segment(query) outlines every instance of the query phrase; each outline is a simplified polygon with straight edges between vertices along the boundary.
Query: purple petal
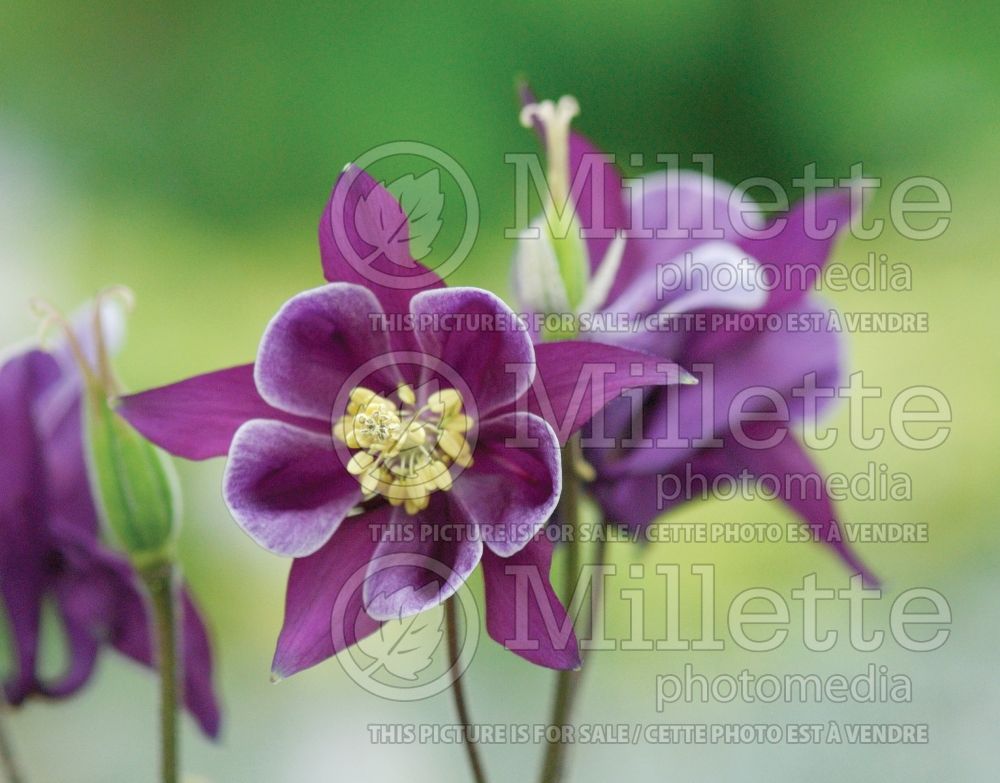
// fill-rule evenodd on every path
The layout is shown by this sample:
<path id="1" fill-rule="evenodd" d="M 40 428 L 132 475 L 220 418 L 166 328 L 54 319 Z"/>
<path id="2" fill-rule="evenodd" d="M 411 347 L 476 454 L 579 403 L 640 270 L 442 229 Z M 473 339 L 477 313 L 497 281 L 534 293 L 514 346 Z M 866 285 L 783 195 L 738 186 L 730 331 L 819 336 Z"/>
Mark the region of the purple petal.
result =
<path id="1" fill-rule="evenodd" d="M 477 525 L 486 546 L 502 557 L 510 556 L 525 546 L 542 527 L 555 508 L 561 491 L 561 467 L 558 441 L 550 426 L 541 418 L 527 413 L 511 413 L 485 422 L 480 428 L 472 467 L 465 470 L 456 478 L 451 495 L 471 522 Z"/>
<path id="2" fill-rule="evenodd" d="M 184 679 L 184 697 L 186 709 L 194 716 L 203 732 L 212 739 L 218 736 L 221 720 L 220 710 L 213 686 L 213 665 L 211 647 L 207 631 L 190 591 L 185 588 L 179 591 L 181 624 L 180 668 Z M 111 631 L 111 642 L 120 653 L 150 668 L 156 668 L 148 616 L 145 600 L 135 587 L 125 582 L 126 587 L 119 595 L 119 605 L 117 619 Z"/>
<path id="3" fill-rule="evenodd" d="M 38 688 L 35 671 L 37 659 L 41 602 L 46 591 L 47 565 L 51 543 L 47 532 L 45 497 L 46 478 L 42 439 L 37 427 L 35 408 L 37 396 L 58 380 L 58 367 L 54 359 L 41 351 L 29 351 L 11 358 L 0 367 L 0 433 L 5 457 L 0 460 L 0 576 L 0 593 L 6 606 L 12 638 L 16 668 L 4 685 L 8 700 L 16 705 Z"/>
<path id="4" fill-rule="evenodd" d="M 530 391 L 516 406 L 519 411 L 523 408 L 542 417 L 552 426 L 561 444 L 565 444 L 571 435 L 594 417 L 610 402 L 618 398 L 623 390 L 654 385 L 670 385 L 690 382 L 691 376 L 673 362 L 626 348 L 582 341 L 562 341 L 538 344 L 535 348 L 537 371 Z"/>
<path id="5" fill-rule="evenodd" d="M 705 488 L 723 476 L 736 482 L 745 468 L 753 477 L 774 476 L 779 480 L 778 495 L 811 529 L 816 540 L 830 545 L 852 572 L 862 574 L 867 583 L 877 585 L 878 581 L 848 546 L 820 473 L 794 436 L 788 433 L 779 444 L 765 449 L 751 448 L 734 442 L 721 449 L 707 449 L 695 454 L 691 460 L 666 471 L 664 475 L 675 479 L 669 486 L 685 487 L 688 482 L 701 494 L 703 476 Z M 660 499 L 661 484 L 656 474 L 626 476 L 596 483 L 594 490 L 608 520 L 635 528 L 647 525 L 666 510 L 682 504 L 687 498 L 684 492 L 677 498 Z M 763 441 L 775 434 L 773 422 L 751 422 L 743 426 L 748 439 Z"/>
<path id="6" fill-rule="evenodd" d="M 319 237 L 324 274 L 328 281 L 360 284 L 372 290 L 387 312 L 401 314 L 407 311 L 410 297 L 418 291 L 442 287 L 444 283 L 437 274 L 414 261 L 409 251 L 409 234 L 408 217 L 394 197 L 364 171 L 352 165 L 346 168 L 335 185 L 320 222 Z"/>
<path id="7" fill-rule="evenodd" d="M 612 479 L 604 480 L 599 471 L 598 480 L 590 485 L 591 492 L 601 506 L 605 520 L 611 525 L 624 526 L 631 530 L 641 530 L 654 521 L 669 505 L 659 503 L 660 482 L 658 474 L 652 473 L 617 476 Z M 701 475 L 702 471 L 702 455 L 697 455 L 690 463 L 692 472 Z M 671 470 L 670 475 L 675 475 Z"/>
<path id="8" fill-rule="evenodd" d="M 93 640 L 106 640 L 120 653 L 145 666 L 156 668 L 153 651 L 151 621 L 145 595 L 131 567 L 123 557 L 104 548 L 97 539 L 74 528 L 61 528 L 60 544 L 65 566 L 57 591 L 60 606 L 68 634 L 76 628 L 83 629 Z M 185 682 L 184 698 L 187 708 L 198 721 L 205 734 L 214 738 L 218 732 L 220 719 L 219 710 L 212 683 L 213 664 L 208 636 L 190 592 L 182 585 L 178 591 L 180 624 L 180 666 Z M 74 690 L 72 668 L 60 683 L 47 686 L 50 695 L 68 695 Z"/>
<path id="9" fill-rule="evenodd" d="M 837 519 L 833 505 L 819 471 L 808 454 L 790 433 L 776 446 L 766 449 L 754 449 L 738 446 L 730 451 L 732 465 L 747 466 L 755 476 L 767 474 L 778 476 L 781 483 L 780 497 L 810 528 L 818 540 L 829 545 L 853 573 L 860 574 L 868 585 L 878 586 L 878 579 L 860 560 L 851 549 Z M 744 426 L 748 438 L 757 441 L 767 440 L 773 433 L 774 425 L 767 422 L 753 422 Z M 803 476 L 818 479 L 805 484 L 818 490 L 815 496 L 804 497 L 807 493 L 795 490 Z"/>
<path id="10" fill-rule="evenodd" d="M 381 623 L 371 618 L 364 610 L 361 589 L 367 564 L 372 560 L 382 527 L 388 522 L 392 512 L 391 506 L 383 506 L 377 510 L 345 521 L 325 545 L 312 555 L 294 560 L 289 575 L 286 593 L 284 622 L 277 644 L 271 671 L 278 677 L 284 678 L 317 664 L 341 651 L 334 643 L 334 637 L 348 646 L 376 631 Z"/>
<path id="11" fill-rule="evenodd" d="M 445 365 L 442 381 L 447 383 L 449 371 L 453 371 L 472 396 L 472 400 L 464 400 L 465 408 L 481 421 L 494 411 L 513 402 L 527 390 L 533 377 L 535 354 L 530 338 L 518 325 L 519 321 L 507 305 L 491 292 L 473 288 L 450 288 L 418 294 L 411 302 L 411 310 L 417 324 L 430 323 L 431 327 L 419 329 L 417 338 L 426 353 L 443 361 Z"/>
<path id="12" fill-rule="evenodd" d="M 830 256 L 833 245 L 850 224 L 852 209 L 850 189 L 842 188 L 834 190 L 826 190 L 797 204 L 785 215 L 774 218 L 785 220 L 786 224 L 775 237 L 768 239 L 745 239 L 740 242 L 741 246 L 761 262 L 775 267 L 778 273 L 774 288 L 770 293 L 765 311 L 776 312 L 796 304 L 811 290 Z M 815 218 L 808 214 L 810 209 L 815 210 Z M 828 236 L 819 235 L 828 232 Z"/>
<path id="13" fill-rule="evenodd" d="M 104 637 L 107 629 L 112 625 L 120 601 L 124 596 L 116 595 L 116 586 L 111 580 L 114 575 L 99 562 L 72 565 L 70 571 L 58 579 L 55 586 L 56 604 L 63 622 L 67 644 L 68 669 L 54 680 L 43 684 L 43 691 L 48 697 L 59 698 L 71 695 L 84 685 L 93 671 L 98 651 L 97 640 Z"/>
<path id="14" fill-rule="evenodd" d="M 255 368 L 256 385 L 262 397 L 274 406 L 290 413 L 330 422 L 333 417 L 334 404 L 340 394 L 346 402 L 350 387 L 364 385 L 381 393 L 395 388 L 399 377 L 390 363 L 359 376 L 357 372 L 372 360 L 387 360 L 390 349 L 385 326 L 381 321 L 384 312 L 372 292 L 360 286 L 338 283 L 304 292 L 290 299 L 269 324 L 262 339 Z"/>
<path id="15" fill-rule="evenodd" d="M 819 329 L 788 328 L 789 322 L 783 320 L 781 329 L 738 332 L 697 333 L 690 338 L 682 358 L 684 364 L 699 373 L 700 385 L 658 390 L 645 407 L 643 436 L 660 443 L 664 439 L 677 446 L 657 448 L 637 447 L 616 452 L 613 460 L 595 450 L 588 451 L 588 455 L 605 478 L 620 478 L 638 473 L 648 473 L 669 469 L 692 457 L 698 448 L 691 442 L 716 435 L 733 441 L 728 432 L 730 410 L 736 406 L 748 412 L 757 411 L 774 412 L 773 400 L 760 395 L 744 396 L 743 404 L 736 398 L 761 386 L 787 406 L 789 424 L 801 421 L 804 414 L 804 399 L 792 394 L 793 390 L 803 387 L 807 374 L 815 373 L 818 388 L 837 388 L 840 380 L 841 341 L 838 333 L 827 328 L 828 311 L 818 306 L 801 304 L 794 314 L 804 319 L 818 318 Z"/>
<path id="16" fill-rule="evenodd" d="M 186 588 L 181 593 L 181 608 L 183 625 L 182 672 L 184 679 L 184 696 L 186 707 L 196 718 L 204 733 L 212 739 L 218 736 L 221 720 L 220 710 L 213 685 L 213 666 L 211 644 L 207 629 L 192 595 Z"/>
<path id="17" fill-rule="evenodd" d="M 443 492 L 432 494 L 429 507 L 416 515 L 409 515 L 401 508 L 397 508 L 375 551 L 375 558 L 369 566 L 364 586 L 364 604 L 368 615 L 378 620 L 400 619 L 434 607 L 454 594 L 477 566 L 483 553 L 483 544 L 460 516 L 454 512 Z"/>
<path id="18" fill-rule="evenodd" d="M 535 664 L 554 669 L 577 669 L 581 664 L 578 645 L 571 621 L 551 585 L 549 577 L 553 545 L 541 534 L 512 557 L 502 558 L 487 550 L 483 557 L 483 564 L 488 632 L 493 639 L 509 650 Z"/>
<path id="19" fill-rule="evenodd" d="M 90 487 L 90 480 L 84 455 L 83 444 L 82 402 L 78 394 L 73 394 L 68 399 L 62 398 L 57 405 L 45 405 L 45 429 L 46 499 L 49 527 L 53 529 L 69 526 L 93 538 L 98 536 L 99 523 Z"/>
<path id="20" fill-rule="evenodd" d="M 102 589 L 105 575 L 99 571 L 80 574 L 75 573 L 63 574 L 61 565 L 50 566 L 46 584 L 36 586 L 38 592 L 30 598 L 34 605 L 12 605 L 11 619 L 18 653 L 18 673 L 6 685 L 7 697 L 11 703 L 18 704 L 31 695 L 37 694 L 52 698 L 65 698 L 77 692 L 89 679 L 93 672 L 98 651 L 101 626 L 94 626 L 95 619 L 105 622 L 115 607 L 110 594 Z M 43 677 L 37 670 L 38 627 L 40 600 L 52 596 L 63 626 L 66 650 L 67 669 L 54 677 Z M 58 562 L 58 555 L 54 551 L 49 556 L 53 564 Z"/>
<path id="21" fill-rule="evenodd" d="M 614 237 L 614 231 L 625 228 L 627 223 L 621 177 L 617 166 L 595 145 L 580 133 L 570 132 L 570 187 L 589 168 L 590 173 L 575 203 L 576 212 L 588 249 L 588 253 L 592 270 L 603 260 Z M 599 188 L 598 183 L 604 186 Z"/>
<path id="22" fill-rule="evenodd" d="M 257 543 L 270 551 L 286 556 L 301 557 L 314 553 L 327 541 L 347 514 L 361 499 L 360 485 L 346 470 L 335 450 L 332 435 L 318 435 L 281 422 L 256 420 L 242 426 L 234 438 L 224 478 L 224 495 L 234 519 Z"/>
<path id="23" fill-rule="evenodd" d="M 0 569 L 0 593 L 5 604 L 13 651 L 14 669 L 3 683 L 6 700 L 13 705 L 19 705 L 31 694 L 40 690 L 36 675 L 40 622 L 41 604 L 44 592 L 44 585 L 39 575 L 29 573 L 27 569 L 16 571 L 4 565 Z"/>
<path id="24" fill-rule="evenodd" d="M 675 316 L 683 313 L 734 310 L 746 311 L 760 309 L 768 300 L 760 263 L 742 248 L 730 242 L 706 241 L 692 246 L 683 256 L 660 259 L 609 304 L 603 307 L 606 312 L 635 314 L 631 333 L 615 333 L 615 343 L 641 346 L 650 341 L 666 342 L 674 335 L 661 331 L 648 332 L 651 323 L 655 328 L 668 316 Z M 657 319 L 646 319 L 642 316 L 658 314 Z"/>
<path id="25" fill-rule="evenodd" d="M 181 610 L 183 614 L 183 657 L 184 695 L 186 707 L 196 718 L 205 734 L 213 738 L 218 736 L 221 720 L 220 710 L 213 685 L 213 668 L 211 644 L 207 629 L 191 593 L 185 588 L 181 593 L 182 599 Z"/>
<path id="26" fill-rule="evenodd" d="M 145 437 L 175 455 L 194 460 L 198 460 L 227 455 L 235 432 L 250 419 L 269 419 L 288 422 L 302 428 L 325 432 L 329 430 L 329 420 L 319 421 L 291 415 L 271 406 L 262 399 L 254 384 L 252 363 L 189 378 L 184 381 L 120 398 L 118 412 Z"/>
<path id="27" fill-rule="evenodd" d="M 737 244 L 741 238 L 734 228 L 729 201 L 733 188 L 727 183 L 692 172 L 653 173 L 642 179 L 642 187 L 630 188 L 629 214 L 631 222 L 624 254 L 617 277 L 607 301 L 614 301 L 628 290 L 638 288 L 649 291 L 651 297 L 657 289 L 657 266 L 679 258 L 698 245 L 711 240 L 725 240 Z"/>
<path id="28" fill-rule="evenodd" d="M 38 350 L 30 350 L 11 358 L 0 366 L 0 431 L 5 458 L 0 461 L 0 509 L 16 510 L 30 498 L 38 494 L 42 488 L 40 478 L 43 467 L 41 457 L 43 433 L 39 432 L 38 399 L 59 380 L 59 367 L 50 355 Z"/>

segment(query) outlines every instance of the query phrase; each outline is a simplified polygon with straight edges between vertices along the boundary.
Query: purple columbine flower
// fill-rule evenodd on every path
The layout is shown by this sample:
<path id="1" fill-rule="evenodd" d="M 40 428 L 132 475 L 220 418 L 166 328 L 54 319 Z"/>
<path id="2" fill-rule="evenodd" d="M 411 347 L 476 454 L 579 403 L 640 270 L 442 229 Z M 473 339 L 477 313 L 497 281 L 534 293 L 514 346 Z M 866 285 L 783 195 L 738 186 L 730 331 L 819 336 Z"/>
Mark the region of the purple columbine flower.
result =
<path id="1" fill-rule="evenodd" d="M 565 611 L 547 580 L 553 548 L 540 532 L 556 505 L 561 490 L 560 444 L 623 388 L 665 382 L 676 366 L 631 350 L 571 342 L 536 348 L 510 309 L 491 293 L 473 288 L 446 288 L 436 275 L 409 258 L 407 217 L 395 199 L 364 172 L 349 166 L 335 188 L 320 223 L 320 246 L 327 285 L 298 295 L 285 304 L 266 329 L 255 362 L 124 398 L 121 413 L 149 438 L 175 454 L 194 459 L 228 455 L 223 494 L 237 523 L 265 549 L 294 559 L 288 581 L 285 618 L 272 667 L 277 676 L 287 676 L 322 661 L 390 621 L 428 609 L 447 599 L 481 562 L 485 578 L 487 629 L 499 643 L 529 639 L 515 651 L 534 663 L 556 669 L 579 666 L 577 641 L 553 639 L 551 621 L 565 626 Z M 520 603 L 528 616 L 517 618 L 518 579 L 511 565 L 537 569 L 544 583 L 544 597 Z M 599 363 L 603 372 L 586 403 L 574 397 L 587 364 Z M 351 590 L 359 571 L 363 573 L 363 590 Z M 446 567 L 447 577 L 427 565 L 428 561 Z"/>
<path id="2" fill-rule="evenodd" d="M 574 99 L 537 103 L 528 89 L 522 91 L 522 120 L 536 128 L 549 149 L 561 149 L 567 161 L 566 192 L 570 190 L 590 269 L 579 305 L 569 304 L 575 315 L 599 316 L 595 322 L 614 326 L 578 336 L 670 357 L 699 378 L 699 385 L 647 389 L 640 410 L 621 400 L 606 413 L 604 435 L 614 437 L 617 447 L 590 447 L 584 451 L 597 473 L 591 488 L 609 521 L 643 528 L 668 509 L 690 499 L 717 480 L 767 477 L 778 485 L 775 493 L 854 571 L 877 581 L 847 546 L 818 468 L 792 432 L 779 433 L 823 412 L 833 394 L 809 395 L 808 388 L 835 389 L 842 378 L 842 347 L 838 331 L 829 327 L 829 308 L 811 292 L 838 236 L 851 221 L 851 190 L 842 188 L 811 194 L 789 211 L 769 221 L 744 205 L 745 196 L 726 183 L 692 172 L 661 172 L 624 183 L 611 158 L 568 126 L 579 109 Z M 544 231 L 520 239 L 513 268 L 518 305 L 528 312 L 544 312 L 545 301 L 538 294 L 557 266 L 553 249 Z M 761 414 L 758 421 L 742 422 L 737 438 L 729 417 L 732 409 Z M 746 319 L 725 318 L 737 312 L 754 316 Z"/>
<path id="3" fill-rule="evenodd" d="M 81 377 L 65 346 L 53 354 L 33 347 L 12 354 L 0 366 L 0 430 L 4 455 L 0 463 L 0 590 L 11 628 L 13 670 L 3 684 L 7 701 L 17 706 L 32 696 L 63 698 L 78 692 L 91 679 L 101 646 L 108 646 L 142 665 L 154 667 L 149 613 L 137 575 L 124 557 L 101 542 L 98 516 L 90 489 L 82 441 L 81 405 Z M 206 736 L 218 736 L 221 715 L 212 684 L 212 657 L 208 635 L 191 595 L 185 588 L 182 592 L 181 666 L 184 672 L 184 701 Z M 39 640 L 42 605 L 49 602 L 55 609 L 65 633 L 68 665 L 62 674 L 48 679 L 39 672 Z M 86 334 L 79 334 L 79 342 L 87 347 Z"/>

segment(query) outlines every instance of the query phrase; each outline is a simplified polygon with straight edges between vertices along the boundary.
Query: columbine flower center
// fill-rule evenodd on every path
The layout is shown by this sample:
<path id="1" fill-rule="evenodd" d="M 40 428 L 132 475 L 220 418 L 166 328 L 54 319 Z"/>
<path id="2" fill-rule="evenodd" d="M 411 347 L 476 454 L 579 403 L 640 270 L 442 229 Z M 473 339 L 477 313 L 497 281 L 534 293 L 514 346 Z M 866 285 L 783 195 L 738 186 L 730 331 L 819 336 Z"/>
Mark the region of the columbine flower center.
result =
<path id="1" fill-rule="evenodd" d="M 418 406 L 413 388 L 403 384 L 391 396 L 384 396 L 364 387 L 357 387 L 351 391 L 346 411 L 333 425 L 333 437 L 355 451 L 347 466 L 349 472 L 357 477 L 363 489 L 365 501 L 380 495 L 396 506 L 403 506 L 410 515 L 427 508 L 431 494 L 439 490 L 448 491 L 452 485 L 452 465 L 464 468 L 472 464 L 471 451 L 466 436 L 475 422 L 463 412 L 463 399 L 456 389 L 443 389 L 430 395 L 425 403 Z"/>

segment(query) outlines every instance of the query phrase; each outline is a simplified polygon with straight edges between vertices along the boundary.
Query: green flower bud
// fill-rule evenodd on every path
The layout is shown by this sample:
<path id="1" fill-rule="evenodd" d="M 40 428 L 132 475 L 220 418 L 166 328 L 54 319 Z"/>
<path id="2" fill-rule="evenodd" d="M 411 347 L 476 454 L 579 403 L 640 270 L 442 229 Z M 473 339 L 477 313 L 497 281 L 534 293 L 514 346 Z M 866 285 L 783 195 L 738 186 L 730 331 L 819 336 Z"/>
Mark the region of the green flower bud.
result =
<path id="1" fill-rule="evenodd" d="M 100 389 L 89 389 L 85 397 L 85 440 L 92 490 L 102 517 L 117 543 L 130 557 L 140 570 L 158 563 L 172 560 L 179 521 L 178 485 L 172 463 L 160 450 L 148 442 L 115 412 L 108 396 Z"/>
<path id="2" fill-rule="evenodd" d="M 92 492 L 103 523 L 114 544 L 128 555 L 138 570 L 142 571 L 172 562 L 179 523 L 179 486 L 172 463 L 164 453 L 146 440 L 115 412 L 114 401 L 122 393 L 110 363 L 105 317 L 115 295 L 130 295 L 125 288 L 104 290 L 95 300 L 91 316 L 83 328 L 72 326 L 56 309 L 44 302 L 35 302 L 36 310 L 46 319 L 46 325 L 57 324 L 64 333 L 67 345 L 80 371 L 82 391 L 83 442 Z"/>

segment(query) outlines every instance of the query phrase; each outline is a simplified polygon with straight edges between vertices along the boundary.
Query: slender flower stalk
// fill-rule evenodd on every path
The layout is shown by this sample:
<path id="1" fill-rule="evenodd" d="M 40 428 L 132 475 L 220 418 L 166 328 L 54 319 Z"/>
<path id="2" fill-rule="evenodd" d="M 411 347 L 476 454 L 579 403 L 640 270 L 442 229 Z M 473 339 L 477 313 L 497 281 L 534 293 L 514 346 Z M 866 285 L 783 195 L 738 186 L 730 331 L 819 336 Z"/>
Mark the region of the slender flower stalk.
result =
<path id="1" fill-rule="evenodd" d="M 0 699 L 0 767 L 3 771 L 4 778 L 7 783 L 24 783 L 25 779 L 21 773 L 19 767 L 15 758 L 12 745 L 6 732 L 2 712 L 6 706 Z"/>
<path id="2" fill-rule="evenodd" d="M 444 606 L 449 656 L 449 663 L 451 670 L 455 673 L 451 688 L 460 724 L 465 728 L 471 727 L 472 722 L 458 664 L 461 650 L 459 644 L 457 618 L 454 599 L 445 602 Z M 487 783 L 487 778 L 479 751 L 478 743 L 466 731 L 464 735 L 464 743 L 469 763 L 475 783 Z"/>
<path id="3" fill-rule="evenodd" d="M 145 570 L 141 576 L 148 592 L 155 629 L 157 649 L 157 663 L 160 681 L 161 783 L 176 783 L 178 779 L 178 704 L 179 662 L 177 652 L 177 611 L 175 569 L 169 562 L 160 566 Z"/>
<path id="4" fill-rule="evenodd" d="M 579 569 L 579 550 L 580 544 L 578 532 L 580 488 L 580 478 L 579 474 L 580 452 L 579 435 L 574 435 L 562 449 L 563 491 L 559 501 L 558 516 L 569 531 L 569 539 L 566 544 L 566 561 L 564 565 L 564 600 L 569 607 L 576 586 Z M 541 773 L 541 783 L 555 783 L 563 778 L 565 758 L 565 744 L 561 742 L 562 730 L 570 721 L 573 696 L 579 672 L 567 669 L 558 671 L 549 724 L 560 728 L 558 738 L 554 741 L 548 741 Z"/>

